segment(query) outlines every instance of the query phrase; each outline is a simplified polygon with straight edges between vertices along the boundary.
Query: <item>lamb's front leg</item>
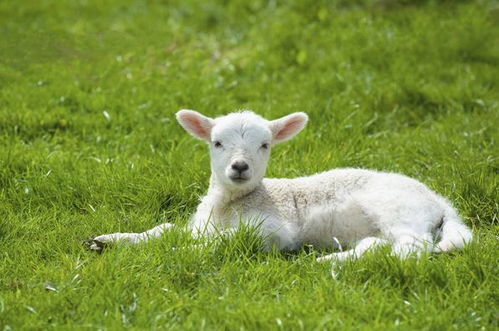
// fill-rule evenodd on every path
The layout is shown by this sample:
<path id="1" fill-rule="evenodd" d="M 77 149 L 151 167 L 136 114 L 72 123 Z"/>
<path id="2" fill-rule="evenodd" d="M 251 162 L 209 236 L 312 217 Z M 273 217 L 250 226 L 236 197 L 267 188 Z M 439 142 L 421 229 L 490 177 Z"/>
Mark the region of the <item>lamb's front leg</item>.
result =
<path id="1" fill-rule="evenodd" d="M 173 227 L 173 225 L 169 223 L 164 223 L 153 228 L 147 231 L 140 233 L 116 233 L 101 235 L 96 237 L 91 240 L 90 249 L 97 251 L 101 251 L 106 244 L 117 242 L 124 242 L 130 244 L 135 244 L 149 240 L 149 239 L 161 236 L 162 233 L 169 229 Z"/>

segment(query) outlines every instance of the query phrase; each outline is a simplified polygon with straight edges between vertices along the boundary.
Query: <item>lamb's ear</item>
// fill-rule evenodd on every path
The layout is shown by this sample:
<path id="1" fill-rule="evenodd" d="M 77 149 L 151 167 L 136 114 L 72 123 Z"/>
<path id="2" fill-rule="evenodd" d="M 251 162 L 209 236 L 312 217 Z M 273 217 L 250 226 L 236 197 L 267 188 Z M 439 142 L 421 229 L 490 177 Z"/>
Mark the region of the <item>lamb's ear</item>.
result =
<path id="1" fill-rule="evenodd" d="M 182 127 L 189 133 L 195 137 L 203 140 L 210 141 L 211 131 L 214 125 L 214 120 L 199 113 L 195 111 L 191 110 L 181 110 L 176 113 L 177 120 Z"/>
<path id="2" fill-rule="evenodd" d="M 292 138 L 304 128 L 308 120 L 307 114 L 300 112 L 296 112 L 276 120 L 270 121 L 270 128 L 272 132 L 274 144 L 286 141 Z"/>

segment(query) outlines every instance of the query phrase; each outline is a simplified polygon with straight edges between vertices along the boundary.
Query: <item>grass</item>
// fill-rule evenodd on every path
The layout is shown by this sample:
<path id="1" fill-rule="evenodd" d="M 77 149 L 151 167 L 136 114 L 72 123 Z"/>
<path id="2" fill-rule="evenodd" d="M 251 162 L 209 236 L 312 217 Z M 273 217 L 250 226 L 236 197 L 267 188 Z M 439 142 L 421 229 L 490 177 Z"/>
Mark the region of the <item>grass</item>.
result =
<path id="1" fill-rule="evenodd" d="M 393 0 L 319 1 L 103 1 L 1 1 L 0 6 L 0 326 L 2 330 L 37 329 L 335 329 L 469 330 L 498 328 L 499 248 L 498 242 L 499 30 L 499 9 L 494 1 L 397 1 Z M 267 176 L 290 177 L 340 167 L 365 167 L 400 172 L 416 178 L 453 201 L 468 225 L 472 226 L 477 240 L 460 252 L 399 261 L 382 250 L 342 266 L 334 280 L 329 265 L 315 263 L 315 258 L 324 253 L 309 247 L 293 254 L 262 253 L 251 229 L 242 230 L 236 238 L 195 249 L 172 250 L 192 243 L 187 234 L 178 229 L 155 241 L 136 247 L 117 246 L 100 255 L 87 251 L 81 242 L 90 236 L 117 231 L 142 231 L 165 221 L 183 224 L 208 186 L 209 162 L 205 146 L 187 135 L 174 120 L 173 113 L 184 107 L 215 116 L 237 109 L 251 109 L 271 119 L 300 109 L 310 115 L 309 127 L 295 139 L 274 149 Z"/>

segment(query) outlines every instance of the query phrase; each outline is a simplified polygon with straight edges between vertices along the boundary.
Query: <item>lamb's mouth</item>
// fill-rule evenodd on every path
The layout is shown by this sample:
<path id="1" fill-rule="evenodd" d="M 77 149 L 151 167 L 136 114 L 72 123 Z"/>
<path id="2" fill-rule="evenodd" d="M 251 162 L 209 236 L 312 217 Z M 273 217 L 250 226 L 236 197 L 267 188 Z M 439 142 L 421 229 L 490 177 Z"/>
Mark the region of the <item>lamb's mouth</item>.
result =
<path id="1" fill-rule="evenodd" d="M 246 182 L 249 178 L 241 176 L 230 176 L 230 179 L 234 182 L 238 184 L 240 184 Z"/>

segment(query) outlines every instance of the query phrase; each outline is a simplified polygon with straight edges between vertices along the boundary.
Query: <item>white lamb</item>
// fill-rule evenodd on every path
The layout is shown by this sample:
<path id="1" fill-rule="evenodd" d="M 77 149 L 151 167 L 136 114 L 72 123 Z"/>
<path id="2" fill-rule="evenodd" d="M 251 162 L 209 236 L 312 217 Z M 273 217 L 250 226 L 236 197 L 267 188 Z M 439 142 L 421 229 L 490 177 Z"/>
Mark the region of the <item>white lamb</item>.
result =
<path id="1" fill-rule="evenodd" d="M 272 146 L 290 139 L 303 129 L 308 119 L 306 113 L 294 113 L 276 120 L 269 121 L 249 111 L 237 112 L 213 119 L 191 110 L 182 110 L 177 113 L 177 120 L 187 132 L 209 144 L 212 171 L 208 193 L 202 199 L 190 221 L 189 228 L 195 236 L 203 235 L 207 236 L 236 229 L 241 222 L 256 223 L 268 247 L 276 246 L 282 250 L 294 250 L 305 244 L 323 248 L 340 248 L 339 252 L 322 257 L 317 260 L 341 260 L 362 255 L 367 250 L 380 245 L 390 244 L 394 253 L 404 259 L 412 252 L 417 255 L 423 251 L 440 252 L 461 248 L 472 239 L 472 232 L 463 223 L 449 202 L 414 179 L 398 174 L 359 169 L 336 169 L 310 176 L 291 179 L 268 179 L 264 177 Z M 142 233 L 117 233 L 97 236 L 90 248 L 98 250 L 102 249 L 103 244 L 121 240 L 136 243 L 158 236 L 173 225 L 166 223 Z M 354 247 L 348 251 L 340 251 L 344 246 Z"/>

